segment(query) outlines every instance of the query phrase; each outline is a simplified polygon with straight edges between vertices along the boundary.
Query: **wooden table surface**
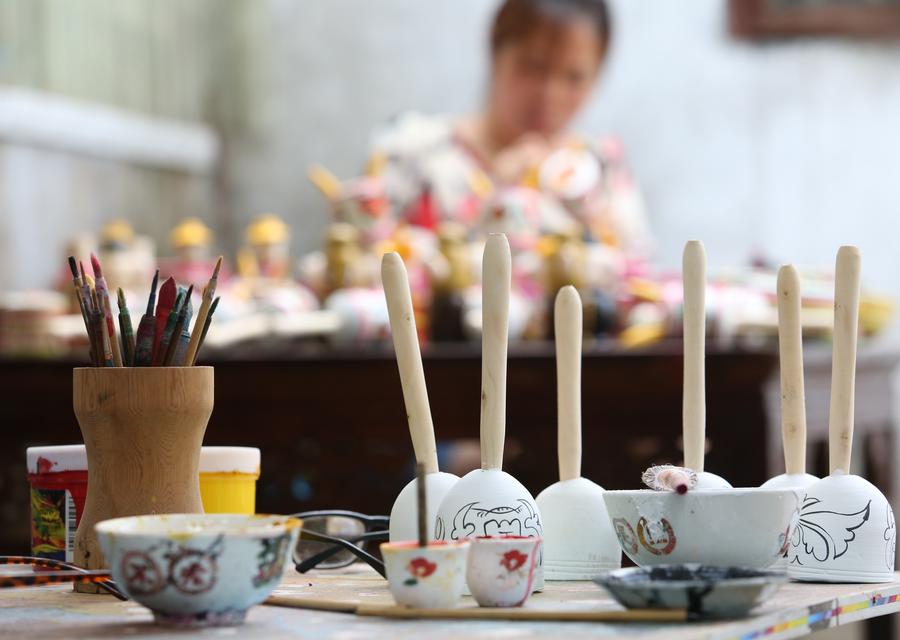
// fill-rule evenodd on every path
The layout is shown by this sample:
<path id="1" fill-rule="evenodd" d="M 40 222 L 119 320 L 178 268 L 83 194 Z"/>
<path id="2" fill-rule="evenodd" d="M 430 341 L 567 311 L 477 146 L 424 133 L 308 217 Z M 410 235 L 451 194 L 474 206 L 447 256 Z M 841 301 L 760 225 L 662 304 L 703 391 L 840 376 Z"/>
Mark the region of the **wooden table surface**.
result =
<path id="1" fill-rule="evenodd" d="M 253 607 L 244 626 L 236 628 L 220 628 L 191 632 L 191 637 L 210 638 L 242 637 L 247 639 L 316 638 L 341 638 L 345 640 L 389 637 L 393 640 L 457 638 L 535 638 L 622 637 L 637 640 L 739 639 L 746 638 L 785 639 L 900 611 L 900 573 L 892 583 L 876 585 L 833 585 L 789 583 L 748 618 L 736 621 L 663 624 L 497 621 L 394 620 L 323 611 L 272 606 Z M 0 599 L 0 637 L 57 638 L 107 638 L 130 637 L 166 639 L 186 636 L 185 632 L 154 625 L 149 611 L 136 603 L 115 601 L 111 596 L 74 593 L 68 585 L 7 590 Z M 352 598 L 371 604 L 391 602 L 385 581 L 369 570 L 355 569 L 343 572 L 313 572 L 303 577 L 291 572 L 275 593 L 315 599 Z M 547 591 L 534 597 L 527 605 L 538 607 L 551 601 L 576 599 L 585 606 L 608 609 L 617 607 L 604 591 L 587 583 L 548 583 Z"/>

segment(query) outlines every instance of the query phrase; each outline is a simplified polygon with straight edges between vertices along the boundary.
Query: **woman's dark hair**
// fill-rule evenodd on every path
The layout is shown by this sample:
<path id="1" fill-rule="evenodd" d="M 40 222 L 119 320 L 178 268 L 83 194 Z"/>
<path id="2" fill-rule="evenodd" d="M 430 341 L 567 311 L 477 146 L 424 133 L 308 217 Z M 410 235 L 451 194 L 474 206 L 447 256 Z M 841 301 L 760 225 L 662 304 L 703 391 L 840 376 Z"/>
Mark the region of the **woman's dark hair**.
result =
<path id="1" fill-rule="evenodd" d="M 504 0 L 494 19 L 490 40 L 491 53 L 495 54 L 506 44 L 519 41 L 531 34 L 535 29 L 549 22 L 555 26 L 559 26 L 574 19 L 586 20 L 592 25 L 600 43 L 601 53 L 607 50 L 611 36 L 611 21 L 609 11 L 605 0 Z"/>

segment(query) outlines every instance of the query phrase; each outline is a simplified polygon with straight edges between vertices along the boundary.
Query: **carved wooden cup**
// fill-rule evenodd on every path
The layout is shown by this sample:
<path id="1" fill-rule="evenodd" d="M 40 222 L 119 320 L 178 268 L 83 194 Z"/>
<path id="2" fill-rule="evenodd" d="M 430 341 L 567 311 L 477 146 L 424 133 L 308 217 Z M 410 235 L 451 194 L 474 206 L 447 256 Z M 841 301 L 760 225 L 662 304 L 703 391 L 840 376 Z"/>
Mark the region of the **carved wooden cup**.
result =
<path id="1" fill-rule="evenodd" d="M 86 447 L 89 473 L 86 503 L 75 537 L 74 563 L 88 569 L 105 569 L 105 562 L 93 528 L 98 522 L 115 517 L 165 513 L 203 513 L 199 485 L 199 459 L 202 441 L 213 406 L 214 390 L 214 370 L 210 367 L 151 367 L 145 368 L 78 368 L 74 370 L 73 404 Z M 98 593 L 96 585 L 76 585 L 77 591 Z"/>

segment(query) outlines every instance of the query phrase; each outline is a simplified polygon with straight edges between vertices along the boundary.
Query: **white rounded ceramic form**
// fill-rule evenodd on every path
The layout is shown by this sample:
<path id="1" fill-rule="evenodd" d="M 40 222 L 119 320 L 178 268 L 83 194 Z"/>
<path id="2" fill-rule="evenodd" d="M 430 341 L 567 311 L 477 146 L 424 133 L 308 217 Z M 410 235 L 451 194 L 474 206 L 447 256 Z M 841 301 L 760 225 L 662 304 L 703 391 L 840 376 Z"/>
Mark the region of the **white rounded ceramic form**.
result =
<path id="1" fill-rule="evenodd" d="M 390 512 L 389 541 L 396 542 L 418 539 L 418 531 L 416 481 L 414 480 L 405 486 L 396 499 Z M 438 508 L 446 494 L 459 480 L 458 476 L 443 472 L 426 474 L 427 514 L 426 518 L 427 534 L 429 540 L 435 540 L 434 531 Z"/>
<path id="2" fill-rule="evenodd" d="M 117 585 L 131 598 L 152 610 L 157 622 L 177 626 L 200 627 L 242 624 L 248 608 L 265 600 L 282 579 L 285 563 L 295 545 L 301 526 L 301 520 L 282 516 L 238 515 L 169 514 L 120 518 L 99 522 L 95 528 L 103 553 Z"/>
<path id="3" fill-rule="evenodd" d="M 500 536 L 473 538 L 469 554 L 466 572 L 466 581 L 470 592 L 481 607 L 518 607 L 523 605 L 532 592 L 537 562 L 540 553 L 541 539 L 533 537 Z"/>
<path id="4" fill-rule="evenodd" d="M 785 552 L 800 506 L 803 492 L 789 489 L 775 490 L 750 488 L 716 490 L 691 490 L 685 495 L 650 490 L 604 491 L 604 499 L 612 525 L 624 552 L 639 566 L 696 563 L 713 566 L 764 569 L 772 565 Z"/>
<path id="5" fill-rule="evenodd" d="M 715 474 L 706 471 L 697 473 L 697 483 L 694 489 L 731 489 L 732 485 L 725 479 Z"/>
<path id="6" fill-rule="evenodd" d="M 799 490 L 801 494 L 805 496 L 805 489 L 820 479 L 808 473 L 789 474 L 785 473 L 774 477 L 762 484 L 759 488 L 766 489 L 795 489 Z M 788 559 L 789 550 L 788 548 L 782 556 L 772 567 L 771 569 L 786 570 Z"/>
<path id="7" fill-rule="evenodd" d="M 759 487 L 765 489 L 782 489 L 786 488 L 793 489 L 805 489 L 820 479 L 808 473 L 788 474 L 784 473 L 774 477 L 768 480 Z"/>
<path id="8" fill-rule="evenodd" d="M 788 558 L 788 576 L 794 580 L 821 582 L 887 582 L 894 579 L 896 532 L 893 512 L 884 495 L 873 485 L 861 477 L 838 471 L 808 487 L 791 540 Z"/>
<path id="9" fill-rule="evenodd" d="M 398 605 L 416 608 L 451 608 L 457 605 L 465 589 L 466 561 L 470 545 L 468 539 L 458 542 L 435 542 L 421 548 L 416 541 L 382 543 L 380 547 L 385 565 L 389 589 Z"/>
<path id="10" fill-rule="evenodd" d="M 548 580 L 590 580 L 602 572 L 621 568 L 622 553 L 615 531 L 611 525 L 603 498 L 604 489 L 587 479 L 579 477 L 553 484 L 537 496 L 536 503 L 543 518 L 543 555 L 544 577 Z"/>
<path id="11" fill-rule="evenodd" d="M 507 536 L 542 537 L 543 531 L 541 514 L 529 491 L 511 475 L 498 469 L 476 469 L 463 476 L 446 495 L 439 506 L 435 526 L 435 540 L 455 541 L 467 538 L 489 536 Z M 543 573 L 542 560 L 539 555 L 534 584 L 535 591 L 543 588 Z"/>

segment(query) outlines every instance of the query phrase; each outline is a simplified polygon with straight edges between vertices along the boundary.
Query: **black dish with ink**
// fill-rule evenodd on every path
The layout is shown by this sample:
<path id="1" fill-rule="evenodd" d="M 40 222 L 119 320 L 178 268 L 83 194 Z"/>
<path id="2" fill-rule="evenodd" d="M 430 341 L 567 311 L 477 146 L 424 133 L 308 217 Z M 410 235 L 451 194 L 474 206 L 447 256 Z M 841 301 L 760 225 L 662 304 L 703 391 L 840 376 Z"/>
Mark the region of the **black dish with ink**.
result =
<path id="1" fill-rule="evenodd" d="M 690 619 L 719 618 L 733 618 L 746 616 L 752 609 L 773 595 L 788 579 L 785 573 L 737 567 L 716 567 L 693 564 L 625 568 L 597 576 L 594 581 L 605 588 L 617 601 L 627 608 L 662 609 L 686 609 Z"/>

